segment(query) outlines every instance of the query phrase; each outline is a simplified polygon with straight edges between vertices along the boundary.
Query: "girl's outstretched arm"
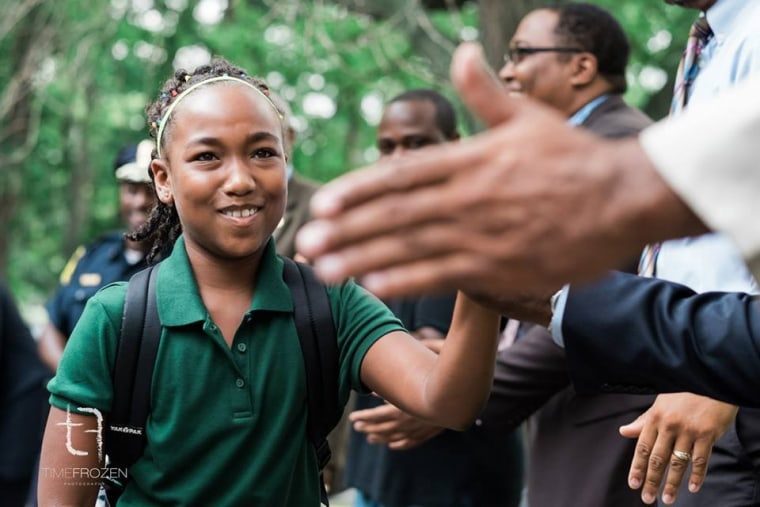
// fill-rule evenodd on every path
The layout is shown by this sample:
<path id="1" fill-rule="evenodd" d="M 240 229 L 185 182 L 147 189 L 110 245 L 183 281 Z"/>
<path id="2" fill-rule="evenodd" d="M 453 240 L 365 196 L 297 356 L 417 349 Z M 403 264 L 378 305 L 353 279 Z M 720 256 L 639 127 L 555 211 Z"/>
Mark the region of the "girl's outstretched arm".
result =
<path id="1" fill-rule="evenodd" d="M 435 424 L 455 429 L 466 429 L 479 414 L 487 399 L 491 388 L 499 330 L 499 313 L 483 307 L 461 292 L 458 295 L 451 326 L 439 356 L 411 336 L 402 332 L 392 332 L 379 339 L 368 351 L 362 364 L 361 373 L 362 381 L 380 396 L 406 411 Z"/>

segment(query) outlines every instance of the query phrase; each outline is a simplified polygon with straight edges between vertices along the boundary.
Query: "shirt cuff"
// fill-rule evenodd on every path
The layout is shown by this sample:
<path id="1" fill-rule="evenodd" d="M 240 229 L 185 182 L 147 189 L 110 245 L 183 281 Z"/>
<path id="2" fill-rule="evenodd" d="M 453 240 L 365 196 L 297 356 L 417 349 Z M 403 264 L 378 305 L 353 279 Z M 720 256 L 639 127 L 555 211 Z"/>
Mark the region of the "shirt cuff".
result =
<path id="1" fill-rule="evenodd" d="M 565 284 L 556 297 L 556 301 L 552 309 L 552 317 L 550 322 L 549 329 L 553 340 L 559 347 L 564 348 L 564 338 L 562 332 L 562 326 L 563 318 L 570 286 Z"/>

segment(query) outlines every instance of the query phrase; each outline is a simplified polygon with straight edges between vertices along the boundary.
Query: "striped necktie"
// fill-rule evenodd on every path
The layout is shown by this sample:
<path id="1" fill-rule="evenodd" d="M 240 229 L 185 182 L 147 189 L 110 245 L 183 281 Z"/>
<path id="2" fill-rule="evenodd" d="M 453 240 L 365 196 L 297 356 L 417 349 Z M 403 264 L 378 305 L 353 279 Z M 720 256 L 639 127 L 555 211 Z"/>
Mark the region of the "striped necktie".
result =
<path id="1" fill-rule="evenodd" d="M 685 107 L 688 102 L 689 93 L 699 70 L 700 56 L 705 46 L 713 35 L 712 31 L 703 13 L 694 23 L 690 29 L 686 47 L 679 64 L 676 76 L 670 111 L 671 116 L 676 115 Z M 656 263 L 660 248 L 658 243 L 645 246 L 640 259 L 638 273 L 642 276 L 653 277 L 656 273 Z"/>
<path id="2" fill-rule="evenodd" d="M 695 21 L 690 30 L 685 50 L 679 64 L 676 76 L 673 97 L 669 114 L 673 115 L 681 111 L 687 105 L 690 88 L 693 84 L 699 70 L 699 62 L 702 51 L 707 43 L 714 34 L 708 23 L 706 18 L 703 14 Z"/>

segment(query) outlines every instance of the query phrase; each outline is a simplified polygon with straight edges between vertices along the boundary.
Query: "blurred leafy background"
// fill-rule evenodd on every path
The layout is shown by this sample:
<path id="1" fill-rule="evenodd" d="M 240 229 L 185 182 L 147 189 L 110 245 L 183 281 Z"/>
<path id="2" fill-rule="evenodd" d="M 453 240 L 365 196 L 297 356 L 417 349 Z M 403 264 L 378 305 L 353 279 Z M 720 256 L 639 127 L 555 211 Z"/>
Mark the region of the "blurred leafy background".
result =
<path id="1" fill-rule="evenodd" d="M 0 24 L 0 272 L 25 308 L 38 308 L 56 286 L 58 274 L 75 247 L 117 227 L 117 191 L 111 171 L 114 156 L 119 147 L 147 135 L 142 111 L 162 82 L 178 67 L 192 68 L 219 54 L 267 79 L 272 88 L 292 104 L 300 133 L 293 161 L 298 171 L 322 182 L 375 159 L 374 128 L 385 100 L 406 89 L 420 86 L 437 88 L 456 101 L 447 79 L 451 52 L 461 40 L 480 40 L 493 67 L 499 68 L 508 40 L 522 15 L 547 3 L 539 0 L 197 0 L 0 0 L 3 14 Z M 665 115 L 674 70 L 694 11 L 667 6 L 663 0 L 598 0 L 593 2 L 611 11 L 625 27 L 633 45 L 627 99 L 657 119 Z M 463 131 L 473 133 L 479 128 L 460 106 Z"/>

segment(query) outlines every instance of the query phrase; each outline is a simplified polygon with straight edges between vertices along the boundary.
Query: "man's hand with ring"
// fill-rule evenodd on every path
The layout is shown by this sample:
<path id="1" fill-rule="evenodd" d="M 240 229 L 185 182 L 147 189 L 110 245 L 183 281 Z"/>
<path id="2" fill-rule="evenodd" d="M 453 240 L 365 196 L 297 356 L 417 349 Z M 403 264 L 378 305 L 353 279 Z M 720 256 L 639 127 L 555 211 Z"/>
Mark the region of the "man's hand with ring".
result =
<path id="1" fill-rule="evenodd" d="M 726 431 L 735 418 L 738 408 L 712 399 L 688 393 L 660 394 L 651 408 L 630 424 L 620 428 L 620 433 L 626 438 L 639 438 L 629 474 L 629 486 L 634 489 L 642 488 L 642 500 L 648 504 L 654 503 L 667 468 L 667 476 L 662 493 L 663 504 L 671 504 L 675 502 L 678 490 L 691 461 L 692 465 L 688 488 L 693 494 L 699 490 L 704 480 L 713 445 Z"/>

